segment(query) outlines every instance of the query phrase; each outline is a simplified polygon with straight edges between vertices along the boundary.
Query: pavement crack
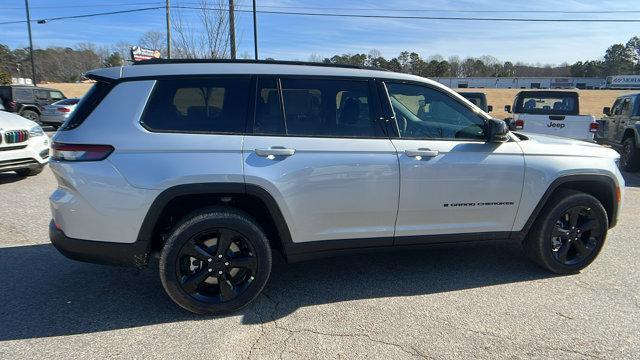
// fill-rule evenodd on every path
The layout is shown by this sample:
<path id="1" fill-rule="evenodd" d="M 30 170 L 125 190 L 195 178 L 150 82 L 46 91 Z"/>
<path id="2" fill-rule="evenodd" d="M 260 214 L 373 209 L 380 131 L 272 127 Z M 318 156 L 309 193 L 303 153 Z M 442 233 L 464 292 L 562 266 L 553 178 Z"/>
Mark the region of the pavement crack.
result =
<path id="1" fill-rule="evenodd" d="M 270 316 L 273 323 L 276 328 L 288 333 L 288 334 L 283 343 L 282 350 L 278 358 L 282 359 L 287 348 L 288 342 L 295 334 L 304 333 L 309 333 L 320 336 L 356 338 L 366 339 L 370 341 L 381 345 L 394 347 L 406 354 L 415 357 L 423 359 L 431 359 L 433 358 L 422 353 L 412 346 L 407 350 L 403 345 L 387 341 L 376 339 L 368 334 L 331 333 L 304 328 L 300 329 L 292 329 L 282 325 L 277 321 L 276 316 L 277 315 L 280 303 L 274 299 L 267 293 L 264 290 L 261 294 L 273 304 L 274 308 Z"/>
<path id="2" fill-rule="evenodd" d="M 567 319 L 571 320 L 575 320 L 575 318 L 556 311 L 555 313 L 559 316 L 564 318 Z"/>

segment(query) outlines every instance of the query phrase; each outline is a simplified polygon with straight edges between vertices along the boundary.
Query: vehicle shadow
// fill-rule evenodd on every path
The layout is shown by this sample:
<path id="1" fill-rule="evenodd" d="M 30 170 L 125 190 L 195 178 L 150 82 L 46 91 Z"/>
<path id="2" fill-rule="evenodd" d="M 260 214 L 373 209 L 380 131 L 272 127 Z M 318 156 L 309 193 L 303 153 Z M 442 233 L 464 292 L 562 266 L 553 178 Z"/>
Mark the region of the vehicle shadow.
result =
<path id="1" fill-rule="evenodd" d="M 0 173 L 0 185 L 5 184 L 16 182 L 25 179 L 25 177 L 20 176 L 13 172 L 9 172 L 7 173 Z"/>
<path id="2" fill-rule="evenodd" d="M 145 270 L 119 268 L 74 262 L 63 257 L 50 245 L 27 246 L 0 248 L 0 271 L 3 275 L 0 285 L 0 341 L 89 333 L 189 320 L 210 320 L 211 318 L 191 314 L 174 305 L 165 294 L 158 277 L 155 263 Z M 450 245 L 426 249 L 406 251 L 396 250 L 364 256 L 353 256 L 322 259 L 288 265 L 276 255 L 271 278 L 262 295 L 251 305 L 240 312 L 243 324 L 254 324 L 264 320 L 255 314 L 268 311 L 267 321 L 277 320 L 302 307 L 360 299 L 424 295 L 533 280 L 552 276 L 524 259 L 518 244 L 496 242 L 462 245 Z"/>

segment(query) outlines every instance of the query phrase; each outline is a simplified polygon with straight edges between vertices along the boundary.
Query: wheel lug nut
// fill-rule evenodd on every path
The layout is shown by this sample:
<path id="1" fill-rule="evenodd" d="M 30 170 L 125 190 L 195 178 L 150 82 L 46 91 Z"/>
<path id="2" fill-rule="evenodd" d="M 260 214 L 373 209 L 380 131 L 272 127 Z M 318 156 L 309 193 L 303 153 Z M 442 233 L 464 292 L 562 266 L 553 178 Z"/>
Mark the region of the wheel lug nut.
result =
<path id="1" fill-rule="evenodd" d="M 218 254 L 218 258 L 222 258 L 222 257 L 221 253 L 219 256 Z"/>
<path id="2" fill-rule="evenodd" d="M 211 262 L 212 262 L 212 259 L 210 258 L 206 261 Z"/>
<path id="3" fill-rule="evenodd" d="M 222 275 L 223 273 L 223 271 L 218 271 L 218 274 Z"/>
<path id="4" fill-rule="evenodd" d="M 212 272 L 213 270 L 212 269 L 208 269 L 208 272 Z"/>
<path id="5" fill-rule="evenodd" d="M 229 266 L 229 262 L 225 262 L 225 266 Z"/>

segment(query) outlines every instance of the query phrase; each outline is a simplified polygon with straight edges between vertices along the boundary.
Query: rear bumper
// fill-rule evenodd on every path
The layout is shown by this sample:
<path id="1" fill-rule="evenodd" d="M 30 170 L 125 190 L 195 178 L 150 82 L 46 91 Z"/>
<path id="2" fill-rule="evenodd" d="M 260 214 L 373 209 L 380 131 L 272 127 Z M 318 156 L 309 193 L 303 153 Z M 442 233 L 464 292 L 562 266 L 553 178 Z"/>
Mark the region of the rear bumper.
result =
<path id="1" fill-rule="evenodd" d="M 147 244 L 138 241 L 133 243 L 117 243 L 76 239 L 67 237 L 64 232 L 56 227 L 53 219 L 49 226 L 49 233 L 50 241 L 58 251 L 68 258 L 79 261 L 86 262 L 109 265 L 141 268 L 145 267 L 148 261 L 149 255 L 149 248 Z"/>

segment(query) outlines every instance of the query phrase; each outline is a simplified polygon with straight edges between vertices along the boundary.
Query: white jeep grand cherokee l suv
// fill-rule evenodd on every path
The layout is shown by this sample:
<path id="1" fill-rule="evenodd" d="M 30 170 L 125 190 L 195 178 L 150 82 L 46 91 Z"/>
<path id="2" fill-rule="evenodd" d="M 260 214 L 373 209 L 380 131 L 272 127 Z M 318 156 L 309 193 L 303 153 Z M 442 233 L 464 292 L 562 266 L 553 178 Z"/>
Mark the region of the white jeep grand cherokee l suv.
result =
<path id="1" fill-rule="evenodd" d="M 411 75 L 342 66 L 278 62 L 154 61 L 132 66 L 95 70 L 86 75 L 97 82 L 54 138 L 51 166 L 59 185 L 50 198 L 53 217 L 50 228 L 50 240 L 65 256 L 82 261 L 144 268 L 151 254 L 159 254 L 159 274 L 166 292 L 180 306 L 195 313 L 224 314 L 238 309 L 252 301 L 266 284 L 272 265 L 272 248 L 280 251 L 288 261 L 294 261 L 341 252 L 387 247 L 481 240 L 508 240 L 522 242 L 529 257 L 547 270 L 561 274 L 577 273 L 593 261 L 604 244 L 608 229 L 615 225 L 625 183 L 616 165 L 616 151 L 585 142 L 508 132 L 505 122 L 493 119 L 458 94 L 430 80 Z"/>
<path id="2" fill-rule="evenodd" d="M 37 123 L 12 113 L 0 111 L 0 172 L 14 171 L 21 176 L 31 176 L 40 173 L 49 160 L 49 150 L 50 142 L 48 137 Z"/>

